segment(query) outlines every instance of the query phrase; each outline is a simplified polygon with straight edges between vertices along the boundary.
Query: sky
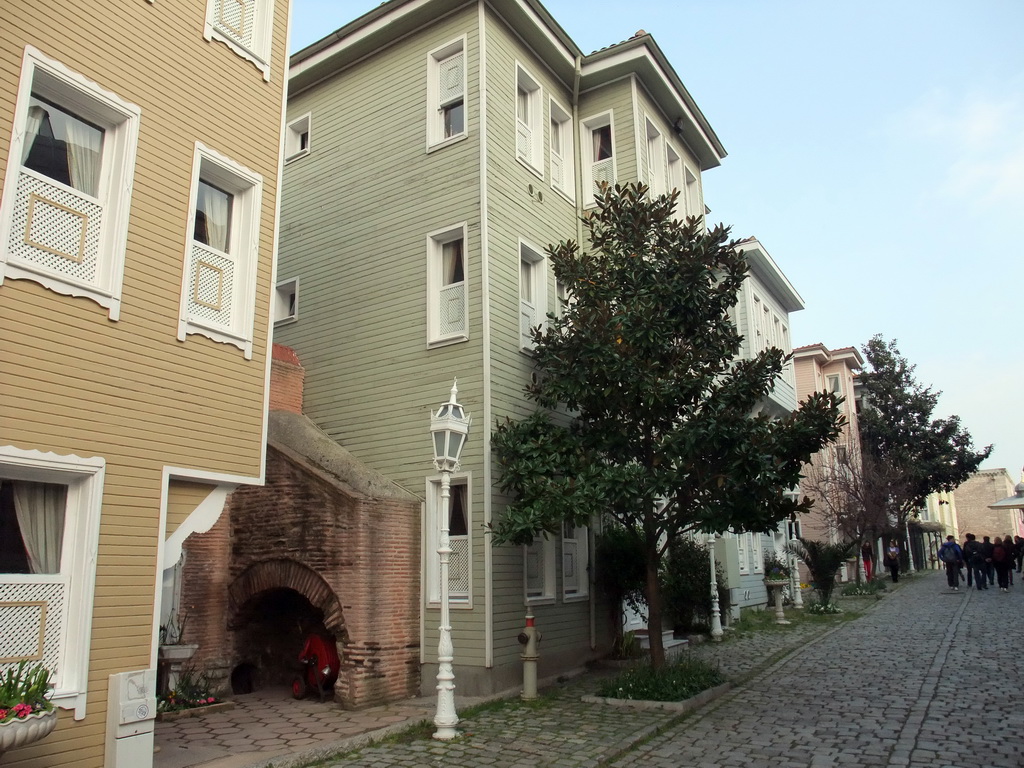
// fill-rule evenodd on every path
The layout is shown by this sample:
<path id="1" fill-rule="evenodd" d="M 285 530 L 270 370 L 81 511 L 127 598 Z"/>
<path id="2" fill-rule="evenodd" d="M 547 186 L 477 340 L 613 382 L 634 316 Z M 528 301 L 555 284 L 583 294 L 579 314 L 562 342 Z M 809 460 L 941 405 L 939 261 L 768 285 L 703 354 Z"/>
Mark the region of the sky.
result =
<path id="1" fill-rule="evenodd" d="M 795 0 L 541 0 L 584 53 L 621 41 L 641 29 L 651 32 L 728 151 L 722 165 L 702 175 L 709 222 L 730 224 L 735 237 L 757 236 L 804 299 L 807 308 L 791 316 L 791 338 L 795 346 L 820 342 L 831 348 L 862 346 L 874 333 L 895 340 L 921 383 L 942 391 L 934 417 L 958 414 L 977 447 L 996 444 L 984 468 L 1006 468 L 1015 484 L 1024 465 L 1024 352 L 1021 301 L 1024 296 L 1024 261 L 1018 241 L 1024 221 L 1024 3 L 1019 0 L 860 0 L 848 3 Z M 297 51 L 380 4 L 371 0 L 292 0 L 291 52 Z"/>

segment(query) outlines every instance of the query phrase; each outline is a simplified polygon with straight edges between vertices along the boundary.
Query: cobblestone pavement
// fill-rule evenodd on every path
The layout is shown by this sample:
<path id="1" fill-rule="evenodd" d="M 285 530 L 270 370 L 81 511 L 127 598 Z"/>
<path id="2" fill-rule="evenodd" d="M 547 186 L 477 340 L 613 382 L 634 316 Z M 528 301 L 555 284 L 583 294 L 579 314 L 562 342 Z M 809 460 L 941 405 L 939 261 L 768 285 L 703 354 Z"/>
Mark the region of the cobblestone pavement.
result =
<path id="1" fill-rule="evenodd" d="M 512 702 L 462 712 L 461 738 L 447 744 L 427 739 L 430 728 L 387 742 L 367 746 L 344 740 L 344 733 L 332 733 L 334 741 L 273 746 L 269 728 L 258 748 L 253 734 L 248 749 L 266 749 L 260 762 L 241 757 L 246 748 L 235 743 L 235 766 L 288 766 L 423 768 L 436 765 L 475 768 L 524 768 L 538 766 L 622 766 L 687 767 L 907 766 L 911 768 L 1007 768 L 1024 766 L 1024 714 L 1015 702 L 1022 683 L 1017 647 L 1024 637 L 1024 588 L 1020 583 L 1009 592 L 948 592 L 942 573 L 930 572 L 905 581 L 883 599 L 843 599 L 844 607 L 868 609 L 857 621 L 796 624 L 786 628 L 727 636 L 726 643 L 697 645 L 686 652 L 716 664 L 737 687 L 689 716 L 662 709 L 642 709 L 586 703 L 580 697 L 595 691 L 603 675 L 591 673 L 551 689 L 539 703 Z M 203 763 L 206 768 L 230 768 L 227 759 Z M 422 719 L 410 711 L 400 728 Z M 329 717 L 320 726 L 331 733 L 335 724 Z M 422 714 L 429 702 L 415 702 Z M 336 756 L 314 762 L 332 750 Z"/>
<path id="2" fill-rule="evenodd" d="M 770 766 L 774 768 L 840 766 L 908 766 L 912 768 L 1018 768 L 1024 764 L 1024 715 L 1020 702 L 1021 677 L 1020 647 L 1024 633 L 1024 589 L 1019 578 L 1009 593 L 990 590 L 949 592 L 942 575 L 933 572 L 909 582 L 860 619 L 809 644 L 692 717 L 683 719 L 610 765 L 666 767 Z"/>

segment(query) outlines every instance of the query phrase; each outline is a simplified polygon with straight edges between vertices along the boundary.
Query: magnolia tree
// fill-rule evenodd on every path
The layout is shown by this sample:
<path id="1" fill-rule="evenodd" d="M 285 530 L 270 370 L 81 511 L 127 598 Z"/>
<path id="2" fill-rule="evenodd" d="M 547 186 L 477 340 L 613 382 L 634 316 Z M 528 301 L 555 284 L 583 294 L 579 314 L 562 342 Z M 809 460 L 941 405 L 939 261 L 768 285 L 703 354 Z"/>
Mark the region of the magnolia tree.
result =
<path id="1" fill-rule="evenodd" d="M 932 418 L 940 393 L 919 383 L 914 376 L 914 368 L 900 352 L 894 340 L 886 342 L 881 335 L 874 335 L 863 348 L 865 359 L 870 368 L 859 376 L 868 403 L 859 416 L 860 433 L 865 471 L 861 480 L 867 515 L 875 519 L 883 518 L 903 532 L 908 518 L 932 492 L 953 490 L 975 472 L 992 451 L 991 444 L 979 451 L 973 450 L 971 434 L 961 426 L 959 417 Z"/>
<path id="2" fill-rule="evenodd" d="M 680 223 L 672 217 L 677 195 L 651 197 L 641 184 L 603 190 L 595 212 L 582 221 L 592 249 L 583 252 L 574 241 L 563 242 L 548 250 L 555 275 L 572 295 L 544 328 L 533 331 L 536 378 L 526 391 L 538 407 L 531 417 L 499 424 L 494 443 L 501 470 L 499 485 L 513 499 L 493 530 L 495 543 L 530 543 L 537 535 L 556 535 L 564 520 L 580 525 L 605 514 L 642 539 L 652 663 L 664 664 L 659 568 L 669 544 L 686 532 L 769 531 L 793 513 L 805 512 L 811 502 L 788 497 L 809 457 L 837 436 L 842 421 L 834 395 L 814 393 L 786 418 L 777 421 L 753 412 L 783 371 L 785 353 L 772 347 L 747 360 L 738 360 L 741 338 L 730 315 L 748 267 L 723 226 L 705 232 L 698 219 Z"/>

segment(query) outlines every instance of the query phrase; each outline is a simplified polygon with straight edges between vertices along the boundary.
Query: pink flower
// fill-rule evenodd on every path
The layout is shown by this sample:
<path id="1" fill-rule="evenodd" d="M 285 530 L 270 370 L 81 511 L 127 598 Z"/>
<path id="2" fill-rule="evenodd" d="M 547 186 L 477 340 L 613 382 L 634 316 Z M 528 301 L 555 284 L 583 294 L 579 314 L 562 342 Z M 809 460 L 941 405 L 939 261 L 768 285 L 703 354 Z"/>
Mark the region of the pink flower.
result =
<path id="1" fill-rule="evenodd" d="M 211 696 L 206 699 L 207 704 L 208 703 L 215 703 L 216 700 L 215 697 Z"/>
<path id="2" fill-rule="evenodd" d="M 3 721 L 6 717 L 8 713 L 9 710 L 7 709 L 0 708 L 0 721 Z"/>
<path id="3" fill-rule="evenodd" d="M 19 703 L 12 707 L 15 717 L 22 718 L 27 716 L 33 712 L 32 708 L 30 705 L 23 703 Z"/>

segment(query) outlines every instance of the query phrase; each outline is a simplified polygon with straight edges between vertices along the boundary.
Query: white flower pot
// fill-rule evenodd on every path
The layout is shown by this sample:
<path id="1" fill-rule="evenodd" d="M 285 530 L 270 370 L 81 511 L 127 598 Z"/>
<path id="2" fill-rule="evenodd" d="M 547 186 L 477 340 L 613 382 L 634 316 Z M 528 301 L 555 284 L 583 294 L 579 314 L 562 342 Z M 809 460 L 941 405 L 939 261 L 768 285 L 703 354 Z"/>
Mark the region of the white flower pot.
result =
<path id="1" fill-rule="evenodd" d="M 56 726 L 57 720 L 57 710 L 53 710 L 46 712 L 39 712 L 20 719 L 16 719 L 0 724 L 0 755 L 9 750 L 30 744 L 50 734 Z"/>

